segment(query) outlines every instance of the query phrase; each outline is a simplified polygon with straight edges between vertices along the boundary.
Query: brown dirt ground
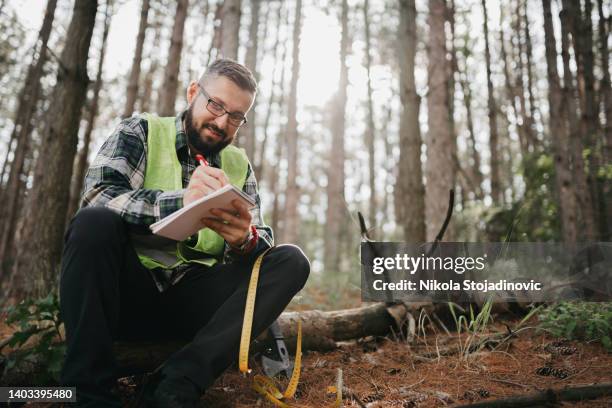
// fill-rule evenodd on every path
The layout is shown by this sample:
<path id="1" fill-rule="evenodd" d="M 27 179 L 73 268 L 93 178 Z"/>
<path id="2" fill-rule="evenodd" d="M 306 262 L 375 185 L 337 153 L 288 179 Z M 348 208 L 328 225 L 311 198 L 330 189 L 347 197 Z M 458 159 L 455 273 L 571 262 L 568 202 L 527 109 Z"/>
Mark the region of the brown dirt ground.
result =
<path id="1" fill-rule="evenodd" d="M 416 360 L 413 356 L 436 352 L 436 343 L 439 350 L 458 345 L 457 337 L 444 334 L 428 334 L 425 338 L 419 337 L 411 346 L 401 340 L 386 338 L 372 338 L 342 345 L 338 350 L 328 353 L 306 352 L 303 357 L 302 372 L 296 397 L 288 402 L 293 407 L 331 407 L 336 395 L 327 393 L 327 387 L 336 383 L 337 368 L 342 368 L 344 385 L 369 408 L 422 407 L 451 406 L 533 393 L 551 388 L 557 389 L 569 386 L 612 382 L 612 356 L 600 344 L 571 341 L 566 346 L 577 349 L 570 355 L 552 354 L 545 349 L 546 345 L 558 340 L 544 333 L 529 329 L 520 333 L 510 343 L 495 351 L 485 350 L 463 359 L 457 355 L 435 358 L 424 362 Z M 225 373 L 202 397 L 202 407 L 219 408 L 274 407 L 251 388 L 252 379 L 244 377 L 234 367 Z M 139 380 L 121 379 L 120 384 L 121 395 L 125 403 L 133 403 Z M 562 407 L 612 407 L 612 396 L 584 402 L 566 402 L 556 405 Z M 536 370 L 548 363 L 550 367 L 564 370 L 569 376 L 563 379 L 536 374 Z M 360 407 L 353 399 L 345 395 L 344 407 Z M 493 331 L 505 331 L 502 320 L 489 328 Z M 0 340 L 11 332 L 0 324 Z M 261 367 L 253 360 L 251 366 L 256 374 Z M 51 407 L 47 404 L 31 404 L 27 407 Z M 280 388 L 284 390 L 285 380 Z M 506 322 L 513 326 L 514 322 Z"/>

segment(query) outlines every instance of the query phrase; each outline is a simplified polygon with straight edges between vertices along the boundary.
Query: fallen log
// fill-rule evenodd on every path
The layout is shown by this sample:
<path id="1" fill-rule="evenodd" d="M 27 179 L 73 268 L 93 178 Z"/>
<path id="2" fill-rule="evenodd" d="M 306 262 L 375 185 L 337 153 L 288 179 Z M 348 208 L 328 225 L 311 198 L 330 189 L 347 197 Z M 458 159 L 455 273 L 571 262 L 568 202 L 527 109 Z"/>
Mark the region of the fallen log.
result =
<path id="1" fill-rule="evenodd" d="M 612 383 L 605 383 L 601 384 L 592 384 L 577 386 L 570 386 L 560 389 L 548 389 L 544 391 L 527 395 L 487 401 L 458 406 L 455 408 L 511 408 L 541 406 L 552 403 L 563 401 L 580 401 L 594 399 L 606 396 L 612 395 Z"/>
<path id="2" fill-rule="evenodd" d="M 411 311 L 417 310 L 426 304 L 393 305 L 391 309 L 381 302 L 358 308 L 324 312 L 315 310 L 298 312 L 285 312 L 278 318 L 288 348 L 293 352 L 295 347 L 297 332 L 297 321 L 302 320 L 303 333 L 302 350 L 330 351 L 336 348 L 336 342 L 357 339 L 369 336 L 383 336 L 389 333 L 391 328 L 396 329 Z M 151 341 L 149 342 L 117 342 L 113 345 L 120 376 L 139 374 L 153 370 L 175 352 L 184 346 L 184 341 Z M 28 385 L 28 379 L 45 368 L 45 362 L 33 361 L 20 367 L 13 368 L 0 378 L 0 385 Z M 266 332 L 251 347 L 251 355 L 261 350 Z M 3 366 L 0 361 L 0 374 Z"/>

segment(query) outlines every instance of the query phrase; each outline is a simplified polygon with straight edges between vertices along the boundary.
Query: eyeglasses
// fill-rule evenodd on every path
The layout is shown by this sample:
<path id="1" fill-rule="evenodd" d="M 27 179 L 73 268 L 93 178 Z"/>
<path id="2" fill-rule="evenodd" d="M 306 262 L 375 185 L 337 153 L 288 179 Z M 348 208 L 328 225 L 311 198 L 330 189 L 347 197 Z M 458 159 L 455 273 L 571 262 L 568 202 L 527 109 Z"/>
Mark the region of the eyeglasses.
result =
<path id="1" fill-rule="evenodd" d="M 207 99 L 206 109 L 211 113 L 217 117 L 223 116 L 224 114 L 228 114 L 228 119 L 231 124 L 237 127 L 239 127 L 243 125 L 247 122 L 247 118 L 241 113 L 237 112 L 230 112 L 226 110 L 223 106 L 214 100 L 207 94 L 202 85 L 199 82 L 198 85 L 202 93 Z"/>

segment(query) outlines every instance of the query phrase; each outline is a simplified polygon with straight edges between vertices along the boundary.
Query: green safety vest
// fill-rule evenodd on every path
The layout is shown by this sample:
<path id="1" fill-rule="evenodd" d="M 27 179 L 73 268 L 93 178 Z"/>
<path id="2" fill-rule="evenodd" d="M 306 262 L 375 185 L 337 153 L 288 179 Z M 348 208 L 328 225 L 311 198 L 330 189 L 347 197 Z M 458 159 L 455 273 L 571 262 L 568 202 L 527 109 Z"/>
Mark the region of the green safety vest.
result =
<path id="1" fill-rule="evenodd" d="M 176 153 L 176 126 L 174 117 L 160 117 L 149 114 L 144 114 L 148 124 L 147 149 L 147 161 L 143 188 L 166 191 L 173 191 L 182 189 L 182 168 Z M 191 246 L 184 242 L 173 242 L 169 244 L 147 246 L 137 245 L 136 250 L 142 264 L 149 269 L 160 267 L 166 269 L 173 268 L 186 262 L 194 262 L 210 266 L 221 260 L 224 252 L 224 238 L 210 229 L 206 228 L 199 231 L 197 243 Z M 245 151 L 230 144 L 220 152 L 221 158 L 221 168 L 235 187 L 242 189 L 245 183 L 249 164 Z"/>

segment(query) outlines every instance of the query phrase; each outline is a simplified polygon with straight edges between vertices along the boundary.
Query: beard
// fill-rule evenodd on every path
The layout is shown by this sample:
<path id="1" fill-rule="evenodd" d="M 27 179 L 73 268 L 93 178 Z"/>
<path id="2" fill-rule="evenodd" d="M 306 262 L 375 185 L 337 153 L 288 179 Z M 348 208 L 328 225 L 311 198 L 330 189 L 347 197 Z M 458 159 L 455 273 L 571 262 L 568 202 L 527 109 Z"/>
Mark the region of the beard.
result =
<path id="1" fill-rule="evenodd" d="M 231 143 L 233 138 L 229 137 L 226 132 L 212 123 L 208 123 L 201 126 L 199 132 L 193 121 L 193 103 L 187 111 L 184 118 L 185 126 L 185 131 L 190 146 L 198 152 L 206 156 L 210 156 L 219 152 L 224 148 Z M 220 139 L 218 140 L 211 140 L 202 134 L 205 128 L 219 135 Z"/>

